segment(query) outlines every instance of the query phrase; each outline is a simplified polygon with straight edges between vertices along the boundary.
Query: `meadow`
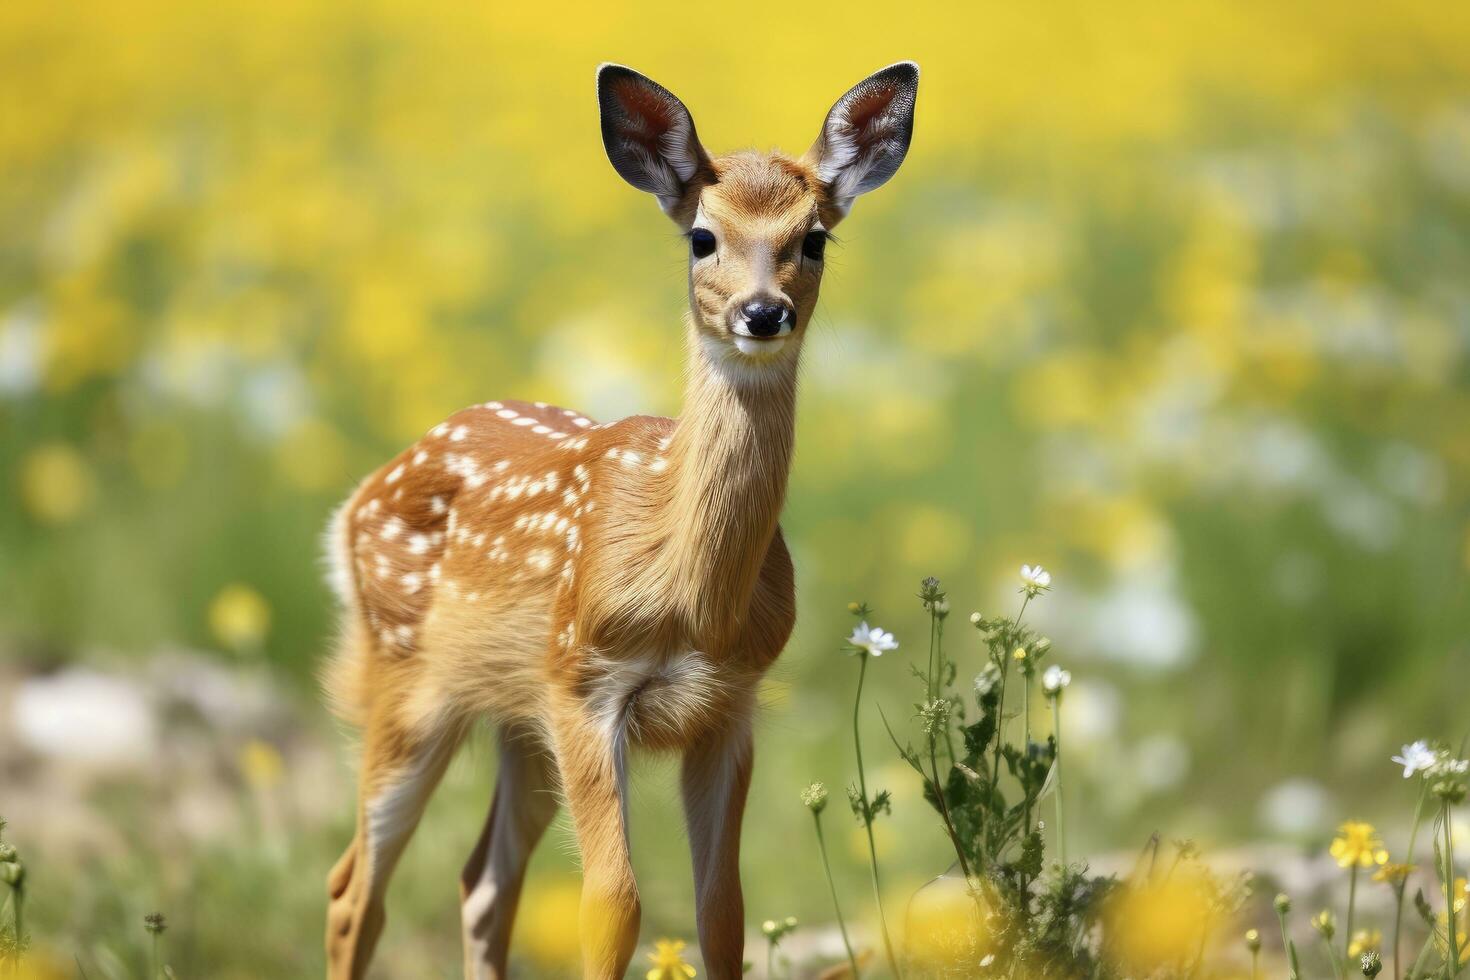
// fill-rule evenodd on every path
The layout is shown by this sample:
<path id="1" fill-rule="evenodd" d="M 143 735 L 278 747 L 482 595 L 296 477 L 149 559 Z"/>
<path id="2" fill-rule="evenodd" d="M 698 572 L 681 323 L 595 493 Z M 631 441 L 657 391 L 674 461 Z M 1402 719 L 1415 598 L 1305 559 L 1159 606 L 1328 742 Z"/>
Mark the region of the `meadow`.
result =
<path id="1" fill-rule="evenodd" d="M 1220 908 L 1205 975 L 1251 976 L 1246 929 L 1263 936 L 1262 976 L 1288 971 L 1273 895 L 1286 891 L 1302 978 L 1332 976 L 1310 919 L 1326 906 L 1345 921 L 1351 880 L 1331 850 L 1349 820 L 1377 828 L 1356 898 L 1359 927 L 1393 934 L 1394 890 L 1370 875 L 1407 854 L 1420 787 L 1389 760 L 1420 738 L 1464 759 L 1470 639 L 1470 12 L 1447 4 L 1082 4 L 809 8 L 537 8 L 422 2 L 41 4 L 0 5 L 0 812 L 26 870 L 27 971 L 36 976 L 143 977 L 155 941 L 142 916 L 164 913 L 163 954 L 178 977 L 319 976 L 324 875 L 352 832 L 352 756 L 314 684 L 333 624 L 319 551 L 327 514 L 359 478 L 458 407 L 498 396 L 556 401 L 600 418 L 678 411 L 685 258 L 675 229 L 609 169 L 598 134 L 592 69 L 604 59 L 631 64 L 679 92 L 711 146 L 807 146 L 832 100 L 857 78 L 901 57 L 923 66 L 914 144 L 902 173 L 838 227 L 804 367 L 795 464 L 783 523 L 798 573 L 798 630 L 764 689 L 743 862 L 753 970 L 765 971 L 765 919 L 798 977 L 845 960 L 831 903 L 835 891 L 873 976 L 886 970 L 869 866 L 877 856 L 888 923 L 902 946 L 913 896 L 959 859 L 902 746 L 923 746 L 933 671 L 917 694 L 937 601 L 916 598 L 936 576 L 952 610 L 944 647 L 971 724 L 994 635 L 969 625 L 1018 615 L 1017 568 L 1042 563 L 1054 578 L 1025 620 L 1072 675 L 1062 698 L 1066 858 L 1126 879 L 1149 852 L 1252 887 Z M 453 765 L 394 883 L 380 976 L 458 976 L 457 875 L 489 803 L 493 755 L 476 743 Z M 631 824 L 648 940 L 692 940 L 690 871 L 671 764 L 639 762 Z M 514 948 L 526 975 L 556 977 L 575 964 L 576 859 L 561 824 L 535 858 Z M 868 666 L 861 726 L 869 782 L 893 794 L 881 819 L 851 818 L 854 601 L 899 642 Z M 1467 810 L 1424 805 L 1406 927 L 1421 945 L 1445 901 L 1434 889 L 1435 847 L 1470 856 Z M 801 791 L 825 783 L 829 886 Z M 1053 721 L 1039 670 L 1026 706 L 1039 730 Z M 1007 736 L 1031 757 L 1013 701 Z"/>

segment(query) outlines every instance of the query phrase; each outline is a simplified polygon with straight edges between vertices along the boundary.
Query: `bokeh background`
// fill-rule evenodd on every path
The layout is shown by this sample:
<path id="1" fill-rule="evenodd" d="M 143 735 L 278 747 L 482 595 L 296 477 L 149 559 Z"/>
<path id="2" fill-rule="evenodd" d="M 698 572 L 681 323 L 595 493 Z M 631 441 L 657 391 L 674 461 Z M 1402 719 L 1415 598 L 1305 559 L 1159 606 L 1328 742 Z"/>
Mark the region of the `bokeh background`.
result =
<path id="1" fill-rule="evenodd" d="M 1069 697 L 1077 853 L 1132 852 L 1154 830 L 1221 848 L 1275 844 L 1310 852 L 1343 816 L 1383 819 L 1412 805 L 1385 762 L 1401 741 L 1465 728 L 1470 626 L 1470 7 L 1444 3 L 1097 3 L 598 5 L 138 0 L 74 4 L 0 3 L 0 812 L 30 861 L 37 954 L 69 971 L 76 952 L 92 976 L 125 976 L 142 964 L 144 911 L 169 914 L 168 956 L 181 977 L 319 975 L 323 874 L 351 834 L 352 754 L 318 702 L 313 676 L 333 625 L 319 564 L 320 529 L 354 481 L 457 407 L 496 396 L 551 400 L 600 416 L 678 412 L 685 256 L 675 229 L 610 170 L 601 148 L 591 78 L 602 59 L 635 65 L 682 96 L 711 149 L 808 146 L 830 102 L 869 71 L 903 57 L 923 65 L 916 136 L 904 170 L 839 228 L 805 362 L 798 450 L 785 525 L 799 569 L 800 626 L 767 686 L 744 857 L 749 916 L 826 920 L 826 895 L 797 790 L 813 778 L 840 788 L 852 774 L 845 720 L 856 674 L 839 652 L 849 599 L 866 598 L 904 646 L 871 670 L 874 697 L 896 718 L 915 700 L 903 653 L 924 650 L 918 580 L 939 575 L 958 613 L 1012 611 L 1019 563 L 1045 563 L 1057 588 L 1032 610 L 1076 678 Z M 457 876 L 489 801 L 494 756 L 479 744 L 451 770 L 393 886 L 382 976 L 458 975 Z M 645 936 L 692 936 L 688 874 L 671 763 L 638 766 L 633 843 L 645 894 Z M 553 976 L 573 959 L 577 878 L 569 831 L 559 825 L 535 862 L 516 947 L 532 976 Z M 873 714 L 866 736 L 896 813 L 878 827 L 895 905 L 947 863 L 941 836 Z M 859 919 L 867 902 L 858 828 L 837 817 L 837 875 Z M 980 649 L 958 615 L 949 633 L 963 675 L 980 667 Z"/>

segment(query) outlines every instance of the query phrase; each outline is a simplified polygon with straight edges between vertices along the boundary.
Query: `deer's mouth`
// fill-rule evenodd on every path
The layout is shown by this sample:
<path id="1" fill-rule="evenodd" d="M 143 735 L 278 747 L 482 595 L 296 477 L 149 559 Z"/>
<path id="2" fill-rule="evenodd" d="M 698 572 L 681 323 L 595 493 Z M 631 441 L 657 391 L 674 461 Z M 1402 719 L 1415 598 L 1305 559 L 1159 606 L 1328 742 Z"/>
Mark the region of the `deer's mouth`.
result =
<path id="1" fill-rule="evenodd" d="M 745 355 L 753 357 L 768 356 L 778 351 L 783 347 L 790 332 L 788 327 L 786 332 L 778 335 L 767 337 L 757 337 L 733 331 L 732 338 L 736 349 Z"/>

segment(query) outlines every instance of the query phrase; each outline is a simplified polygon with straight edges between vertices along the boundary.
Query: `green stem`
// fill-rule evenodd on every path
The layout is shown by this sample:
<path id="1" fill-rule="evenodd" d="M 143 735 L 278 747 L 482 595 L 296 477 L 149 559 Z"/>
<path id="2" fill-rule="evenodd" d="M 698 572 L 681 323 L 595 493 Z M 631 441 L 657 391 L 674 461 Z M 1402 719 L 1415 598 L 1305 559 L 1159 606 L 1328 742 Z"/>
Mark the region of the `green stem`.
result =
<path id="1" fill-rule="evenodd" d="M 12 911 L 15 943 L 16 942 L 14 962 L 15 974 L 19 976 L 19 965 L 21 958 L 25 934 L 24 927 L 24 902 L 25 896 L 24 881 L 13 888 L 13 907 Z"/>
<path id="2" fill-rule="evenodd" d="M 1400 948 L 1404 901 L 1407 884 L 1407 874 L 1405 880 L 1399 883 L 1397 887 L 1394 935 L 1394 947 L 1393 956 L 1394 980 L 1401 980 Z M 1420 779 L 1420 792 L 1416 806 L 1406 855 L 1405 864 L 1411 868 L 1414 864 L 1414 852 L 1421 823 L 1424 803 L 1427 796 L 1428 780 Z"/>
<path id="3" fill-rule="evenodd" d="M 1029 768 L 1031 734 L 1032 669 L 1023 670 L 1024 684 L 1024 734 L 1022 750 Z M 1025 823 L 1023 834 L 1028 835 L 1032 832 L 1033 827 L 1032 818 L 1032 806 L 1035 796 L 1028 786 L 1025 790 Z M 1031 664 L 1026 664 L 1029 669 Z"/>
<path id="4" fill-rule="evenodd" d="M 863 819 L 870 852 L 870 867 L 875 903 L 879 917 L 886 955 L 893 975 L 901 980 L 902 974 L 898 967 L 890 939 L 882 904 L 876 848 L 872 827 L 873 817 L 866 788 L 865 775 L 861 749 L 860 728 L 859 724 L 861 699 L 865 676 L 868 654 L 863 652 L 859 654 L 860 672 L 853 713 L 853 731 L 860 792 L 863 808 Z"/>
<path id="5" fill-rule="evenodd" d="M 150 959 L 150 980 L 156 980 L 160 976 L 159 963 L 159 935 L 156 931 L 152 937 L 152 941 Z"/>
<path id="6" fill-rule="evenodd" d="M 774 980 L 774 954 L 775 944 L 768 939 L 767 956 L 767 970 L 766 977 L 770 980 Z"/>
<path id="7" fill-rule="evenodd" d="M 1451 811 L 1449 800 L 1444 800 L 1442 807 L 1442 818 L 1444 842 L 1444 889 L 1446 904 L 1447 942 L 1448 958 L 1446 968 L 1446 977 L 1451 978 L 1459 974 L 1458 930 L 1454 905 L 1454 874 L 1453 841 L 1451 823 Z"/>
<path id="8" fill-rule="evenodd" d="M 1251 980 L 1260 980 L 1259 967 L 1259 949 L 1256 949 L 1251 952 L 1252 957 Z"/>
<path id="9" fill-rule="evenodd" d="M 1290 967 L 1289 980 L 1301 980 L 1301 972 L 1296 948 L 1293 941 L 1289 938 L 1286 915 L 1278 910 L 1278 918 L 1284 949 L 1287 954 Z"/>
<path id="10" fill-rule="evenodd" d="M 937 769 L 937 755 L 936 740 L 932 734 L 929 738 L 929 752 L 935 792 L 941 815 L 957 856 L 963 874 L 968 882 L 970 875 L 969 866 L 951 817 L 945 796 L 944 788 L 939 781 Z"/>
<path id="11" fill-rule="evenodd" d="M 1003 745 L 1004 709 L 1009 667 L 1009 656 L 1003 654 L 999 667 L 1000 673 L 1000 691 L 998 699 L 995 732 L 994 760 L 991 786 L 993 791 L 998 784 L 998 780 L 1001 757 L 1001 750 Z"/>
<path id="12" fill-rule="evenodd" d="M 1358 863 L 1355 859 L 1350 874 L 1350 887 L 1344 935 L 1344 946 L 1343 959 L 1349 958 L 1349 952 L 1351 945 L 1355 921 L 1355 910 L 1357 886 L 1360 868 Z"/>
<path id="13" fill-rule="evenodd" d="M 1061 723 L 1060 718 L 1062 695 L 1059 688 L 1053 701 L 1053 711 L 1055 754 L 1053 765 L 1055 769 L 1055 783 L 1054 787 L 1056 819 L 1056 839 L 1060 863 L 1064 869 L 1067 865 L 1064 826 L 1061 757 Z"/>
<path id="14" fill-rule="evenodd" d="M 1344 980 L 1342 961 L 1336 956 L 1330 943 L 1324 935 L 1322 941 L 1324 952 L 1332 967 L 1335 977 L 1339 980 Z"/>
<path id="15" fill-rule="evenodd" d="M 860 978 L 860 970 L 846 928 L 825 845 L 825 840 L 819 813 L 813 812 L 815 829 L 819 844 L 819 850 L 834 905 L 834 910 L 843 944 L 849 960 L 854 980 Z"/>

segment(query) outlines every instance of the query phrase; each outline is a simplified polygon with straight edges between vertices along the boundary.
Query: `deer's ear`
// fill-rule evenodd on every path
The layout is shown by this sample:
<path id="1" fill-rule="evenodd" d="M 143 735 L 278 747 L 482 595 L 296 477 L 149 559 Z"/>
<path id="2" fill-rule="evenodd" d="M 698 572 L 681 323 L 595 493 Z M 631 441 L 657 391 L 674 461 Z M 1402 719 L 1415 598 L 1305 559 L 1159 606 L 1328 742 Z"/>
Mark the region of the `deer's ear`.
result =
<path id="1" fill-rule="evenodd" d="M 807 154 L 838 208 L 845 214 L 855 197 L 881 186 L 900 168 L 911 141 L 919 72 L 917 64 L 905 60 L 880 70 L 853 87 L 834 104 L 827 116 L 817 140 Z"/>
<path id="2" fill-rule="evenodd" d="M 656 82 L 624 66 L 608 63 L 599 66 L 597 81 L 602 137 L 607 154 L 615 170 L 632 186 L 656 195 L 664 212 L 672 214 L 696 174 L 710 169 L 709 159 L 698 140 L 691 115 L 680 100 Z"/>

